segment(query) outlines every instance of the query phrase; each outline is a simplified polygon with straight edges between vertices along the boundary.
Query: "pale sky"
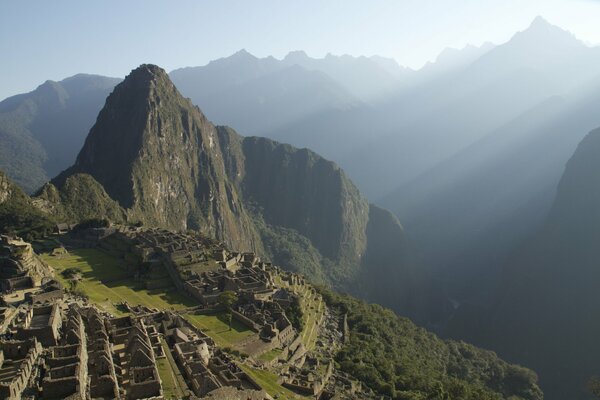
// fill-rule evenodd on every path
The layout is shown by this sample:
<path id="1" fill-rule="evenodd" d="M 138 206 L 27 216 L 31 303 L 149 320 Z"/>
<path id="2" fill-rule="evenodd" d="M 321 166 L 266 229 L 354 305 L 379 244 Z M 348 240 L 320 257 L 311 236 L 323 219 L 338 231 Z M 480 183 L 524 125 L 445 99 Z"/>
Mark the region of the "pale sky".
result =
<path id="1" fill-rule="evenodd" d="M 433 59 L 446 47 L 461 48 L 468 44 L 479 45 L 487 41 L 499 44 L 508 40 L 517 31 L 525 29 L 537 15 L 541 15 L 550 22 L 570 31 L 587 44 L 600 44 L 600 0 L 301 0 L 217 0 L 213 1 L 193 0 L 168 1 L 146 0 L 116 0 L 94 1 L 68 0 L 37 1 L 23 0 L 0 0 L 0 98 L 32 90 L 47 79 L 59 80 L 80 72 L 122 77 L 141 63 L 155 63 L 169 71 L 177 67 L 204 65 L 210 60 L 229 55 L 243 48 L 257 56 L 271 55 L 280 58 L 292 50 L 304 50 L 312 57 L 321 57 L 326 54 L 379 55 L 395 58 L 400 64 L 416 68 Z"/>

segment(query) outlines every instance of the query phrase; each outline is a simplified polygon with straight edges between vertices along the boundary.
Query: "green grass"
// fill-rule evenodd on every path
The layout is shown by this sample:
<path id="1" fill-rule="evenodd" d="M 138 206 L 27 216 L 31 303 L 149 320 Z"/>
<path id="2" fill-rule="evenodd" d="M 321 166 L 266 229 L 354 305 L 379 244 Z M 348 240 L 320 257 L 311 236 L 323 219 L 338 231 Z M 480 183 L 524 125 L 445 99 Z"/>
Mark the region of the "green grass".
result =
<path id="1" fill-rule="evenodd" d="M 258 358 L 262 361 L 268 362 L 273 360 L 279 356 L 280 354 L 281 356 L 282 350 L 280 349 L 277 348 L 270 350 L 260 355 Z"/>
<path id="2" fill-rule="evenodd" d="M 188 314 L 185 316 L 188 321 L 208 335 L 221 347 L 234 347 L 243 340 L 255 334 L 254 332 L 241 323 L 234 319 L 230 330 L 225 313 L 217 313 L 219 314 L 202 315 Z"/>
<path id="3" fill-rule="evenodd" d="M 126 301 L 131 305 L 141 305 L 161 309 L 181 309 L 195 305 L 192 300 L 174 290 L 146 290 L 141 283 L 136 282 L 129 278 L 122 261 L 111 255 L 95 249 L 77 249 L 70 251 L 68 256 L 55 257 L 48 254 L 41 254 L 42 259 L 55 269 L 57 278 L 68 288 L 69 284 L 59 272 L 69 268 L 78 268 L 81 272 L 82 278 L 77 285 L 77 289 L 81 290 L 88 296 L 90 300 L 108 311 L 118 315 L 123 314 L 116 309 L 115 304 Z"/>
<path id="4" fill-rule="evenodd" d="M 156 360 L 157 369 L 162 382 L 162 386 L 164 399 L 178 399 L 182 398 L 183 394 L 176 383 L 172 368 L 169 362 L 166 358 L 162 358 Z"/>
<path id="5" fill-rule="evenodd" d="M 253 368 L 246 365 L 240 364 L 240 368 L 255 380 L 267 393 L 273 397 L 277 396 L 281 399 L 306 399 L 308 397 L 297 394 L 285 388 L 279 384 L 277 382 L 279 378 L 277 374 L 267 371 Z"/>
<path id="6" fill-rule="evenodd" d="M 302 332 L 300 332 L 301 340 L 305 347 L 310 350 L 315 349 L 318 332 L 318 324 L 324 311 L 324 305 L 321 297 L 319 294 L 313 295 L 306 285 L 300 286 L 294 285 L 292 288 L 295 292 L 301 296 L 301 301 L 303 312 L 303 321 L 304 323 Z"/>

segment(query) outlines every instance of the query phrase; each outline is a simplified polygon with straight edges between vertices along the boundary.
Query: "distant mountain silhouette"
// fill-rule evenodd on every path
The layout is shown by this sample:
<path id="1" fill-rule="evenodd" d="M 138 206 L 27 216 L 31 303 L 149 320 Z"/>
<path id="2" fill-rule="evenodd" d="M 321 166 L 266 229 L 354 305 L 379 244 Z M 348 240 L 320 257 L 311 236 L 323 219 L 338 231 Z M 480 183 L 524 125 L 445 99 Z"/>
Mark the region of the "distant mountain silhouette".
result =
<path id="1" fill-rule="evenodd" d="M 0 103 L 0 140 L 3 144 L 0 148 L 0 168 L 19 185 L 28 192 L 32 192 L 75 160 L 75 156 L 105 99 L 119 79 L 93 75 L 79 74 L 59 82 L 47 81 L 32 92 L 7 98 Z"/>

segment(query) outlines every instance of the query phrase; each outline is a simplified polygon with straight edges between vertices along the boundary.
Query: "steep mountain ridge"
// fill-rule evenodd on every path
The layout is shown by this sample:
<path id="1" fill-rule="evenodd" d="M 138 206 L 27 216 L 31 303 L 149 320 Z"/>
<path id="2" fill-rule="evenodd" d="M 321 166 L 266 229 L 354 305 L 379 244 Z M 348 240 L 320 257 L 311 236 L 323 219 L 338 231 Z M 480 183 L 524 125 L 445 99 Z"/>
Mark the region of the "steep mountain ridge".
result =
<path id="1" fill-rule="evenodd" d="M 285 260 L 292 269 L 307 273 L 304 254 L 316 255 L 319 272 L 310 278 L 324 278 L 325 282 L 356 292 L 362 287 L 356 283 L 360 275 L 375 281 L 392 270 L 413 271 L 414 265 L 400 265 L 398 256 L 377 267 L 364 264 L 365 254 L 372 254 L 368 246 L 376 246 L 379 238 L 368 236 L 368 232 L 379 230 L 369 218 L 372 208 L 340 168 L 307 149 L 298 149 L 266 139 L 240 136 L 230 128 L 214 126 L 189 99 L 184 99 L 161 68 L 144 64 L 133 71 L 110 95 L 73 166 L 54 179 L 44 192 L 52 193 L 55 185 L 62 194 L 69 179 L 93 179 L 122 207 L 128 220 L 177 230 L 194 229 L 221 239 L 234 248 L 269 254 L 265 249 L 278 247 L 278 254 L 271 254 L 277 263 L 282 252 L 296 255 Z M 68 215 L 77 215 L 79 201 L 74 197 L 61 196 L 62 206 L 72 210 Z M 382 286 L 391 288 L 394 282 L 403 287 L 414 283 L 412 272 Z M 386 304 L 412 315 L 416 311 L 389 298 Z M 375 301 L 379 295 L 374 284 L 359 295 Z M 403 246 L 404 237 L 397 233 L 390 253 Z M 396 233 L 403 231 L 395 217 L 386 222 L 396 226 Z M 278 246 L 268 245 L 274 240 L 279 242 Z M 370 268 L 374 275 L 363 274 Z"/>

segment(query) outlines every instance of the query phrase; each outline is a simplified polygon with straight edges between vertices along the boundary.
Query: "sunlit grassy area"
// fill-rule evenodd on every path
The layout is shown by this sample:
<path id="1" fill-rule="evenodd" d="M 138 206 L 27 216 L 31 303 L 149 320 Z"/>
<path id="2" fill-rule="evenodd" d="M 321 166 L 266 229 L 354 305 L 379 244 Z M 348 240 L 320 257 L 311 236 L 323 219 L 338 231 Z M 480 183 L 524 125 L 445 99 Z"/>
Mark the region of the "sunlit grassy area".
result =
<path id="1" fill-rule="evenodd" d="M 141 305 L 161 309 L 181 309 L 195 305 L 192 300 L 173 289 L 163 290 L 149 290 L 142 288 L 140 284 L 129 278 L 122 261 L 110 255 L 95 249 L 79 249 L 70 251 L 68 255 L 54 256 L 46 253 L 41 255 L 42 259 L 54 268 L 58 279 L 62 281 L 66 288 L 70 286 L 67 281 L 60 273 L 68 268 L 76 268 L 81 271 L 81 279 L 77 285 L 77 289 L 81 290 L 88 296 L 90 300 L 112 313 L 121 314 L 116 308 L 115 304 L 125 301 L 132 305 Z"/>
<path id="2" fill-rule="evenodd" d="M 282 352 L 282 350 L 277 348 L 271 350 L 264 353 L 259 356 L 259 359 L 263 361 L 271 361 L 278 357 Z"/>
<path id="3" fill-rule="evenodd" d="M 301 286 L 294 285 L 292 288 L 295 292 L 301 296 L 301 301 L 303 313 L 303 320 L 304 324 L 302 332 L 300 333 L 301 339 L 307 349 L 313 349 L 316 345 L 316 341 L 318 334 L 318 324 L 324 312 L 325 307 L 322 299 L 319 294 L 313 294 L 309 287 L 303 285 Z"/>
<path id="4" fill-rule="evenodd" d="M 191 323 L 215 340 L 217 345 L 225 347 L 233 347 L 238 343 L 247 338 L 255 334 L 256 333 L 246 327 L 246 326 L 235 320 L 232 321 L 231 330 L 228 324 L 226 315 L 223 312 L 218 314 L 204 315 L 187 314 L 186 317 Z"/>
<path id="5" fill-rule="evenodd" d="M 279 384 L 277 382 L 279 378 L 276 374 L 268 371 L 257 369 L 241 364 L 240 368 L 250 376 L 270 395 L 282 399 L 306 399 L 308 397 L 297 394 L 285 388 Z"/>
<path id="6" fill-rule="evenodd" d="M 156 359 L 157 368 L 162 382 L 163 395 L 164 399 L 178 399 L 182 398 L 183 394 L 179 389 L 179 387 L 177 386 L 173 371 L 169 362 L 166 358 Z"/>

